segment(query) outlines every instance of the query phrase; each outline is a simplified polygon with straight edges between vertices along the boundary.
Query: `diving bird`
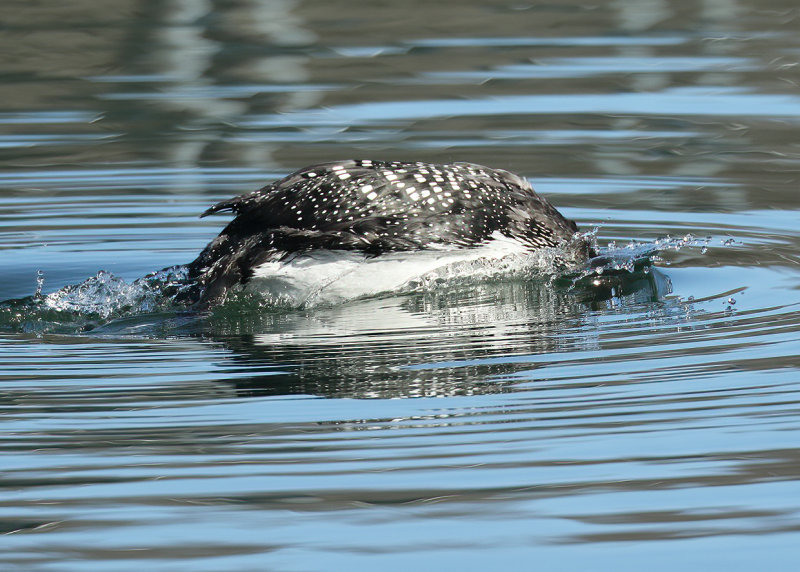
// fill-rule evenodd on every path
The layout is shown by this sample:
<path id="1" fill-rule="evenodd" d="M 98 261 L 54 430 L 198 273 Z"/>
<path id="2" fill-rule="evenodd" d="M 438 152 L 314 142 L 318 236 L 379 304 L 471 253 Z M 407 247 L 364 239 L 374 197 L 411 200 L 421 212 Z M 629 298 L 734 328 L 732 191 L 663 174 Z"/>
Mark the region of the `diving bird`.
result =
<path id="1" fill-rule="evenodd" d="M 230 212 L 236 216 L 188 267 L 188 277 L 192 286 L 188 292 L 189 302 L 209 304 L 224 299 L 229 290 L 250 280 L 262 267 L 305 254 L 325 251 L 358 253 L 366 259 L 377 258 L 394 253 L 439 250 L 450 251 L 476 248 L 498 240 L 513 241 L 528 250 L 567 245 L 571 257 L 582 260 L 591 256 L 591 247 L 584 241 L 575 241 L 578 225 L 563 216 L 545 199 L 536 193 L 526 179 L 506 171 L 463 162 L 439 165 L 430 163 L 368 160 L 343 160 L 306 167 L 251 193 L 217 203 L 200 216 Z"/>

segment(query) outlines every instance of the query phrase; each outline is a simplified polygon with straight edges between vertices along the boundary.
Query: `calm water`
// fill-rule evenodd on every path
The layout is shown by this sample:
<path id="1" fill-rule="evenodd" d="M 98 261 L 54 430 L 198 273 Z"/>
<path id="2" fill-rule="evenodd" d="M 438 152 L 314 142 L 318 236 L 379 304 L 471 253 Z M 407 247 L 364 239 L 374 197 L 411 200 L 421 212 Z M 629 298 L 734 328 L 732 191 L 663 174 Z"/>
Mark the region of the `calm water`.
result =
<path id="1" fill-rule="evenodd" d="M 307 164 L 350 157 L 435 161 L 467 160 L 519 172 L 584 228 L 596 227 L 603 247 L 692 235 L 688 247 L 663 249 L 651 270 L 614 289 L 575 287 L 545 280 L 498 280 L 305 310 L 229 308 L 204 318 L 171 313 L 124 318 L 85 333 L 1 330 L 0 337 L 0 521 L 3 571 L 208 570 L 535 569 L 556 570 L 789 569 L 796 564 L 800 539 L 800 153 L 800 10 L 789 0 L 612 1 L 603 3 L 435 2 L 384 3 L 268 1 L 116 1 L 18 2 L 4 12 L 0 93 L 0 300 L 32 295 L 42 270 L 45 294 L 107 270 L 129 281 L 157 269 L 190 261 L 227 219 L 197 217 L 211 202 L 249 190 Z"/>

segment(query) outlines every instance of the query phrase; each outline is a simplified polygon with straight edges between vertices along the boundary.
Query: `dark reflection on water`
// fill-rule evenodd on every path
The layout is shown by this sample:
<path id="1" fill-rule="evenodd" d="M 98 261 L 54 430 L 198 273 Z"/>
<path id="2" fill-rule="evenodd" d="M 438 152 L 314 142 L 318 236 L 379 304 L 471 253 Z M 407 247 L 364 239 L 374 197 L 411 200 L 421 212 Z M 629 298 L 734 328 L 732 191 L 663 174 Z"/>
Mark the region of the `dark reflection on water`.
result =
<path id="1" fill-rule="evenodd" d="M 548 569 L 792 569 L 800 524 L 797 402 L 800 331 L 797 122 L 800 115 L 797 6 L 785 0 L 614 1 L 593 3 L 445 2 L 392 4 L 111 0 L 78 2 L 18 2 L 4 10 L 0 73 L 0 300 L 32 295 L 41 269 L 46 293 L 107 270 L 129 281 L 161 268 L 188 262 L 220 228 L 222 221 L 196 218 L 211 202 L 254 188 L 305 164 L 350 157 L 436 161 L 471 161 L 519 172 L 585 229 L 597 225 L 600 246 L 691 235 L 706 245 L 659 252 L 654 272 L 620 286 L 577 288 L 546 282 L 501 281 L 315 309 L 257 311 L 243 303 L 202 318 L 175 313 L 127 317 L 83 335 L 0 335 L 0 522 L 3 570 L 241 570 L 519 568 L 522 561 Z"/>

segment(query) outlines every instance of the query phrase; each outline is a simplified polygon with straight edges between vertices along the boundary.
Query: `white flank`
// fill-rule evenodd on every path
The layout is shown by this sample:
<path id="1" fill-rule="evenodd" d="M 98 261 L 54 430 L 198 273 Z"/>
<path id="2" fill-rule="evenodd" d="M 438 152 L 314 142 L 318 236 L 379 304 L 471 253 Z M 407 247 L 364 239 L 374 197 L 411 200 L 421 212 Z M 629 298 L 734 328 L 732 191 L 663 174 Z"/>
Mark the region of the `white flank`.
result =
<path id="1" fill-rule="evenodd" d="M 443 250 L 431 245 L 431 250 L 389 253 L 369 258 L 358 252 L 324 250 L 311 252 L 284 262 L 270 262 L 256 267 L 246 289 L 293 306 L 330 304 L 382 294 L 403 292 L 460 279 L 483 278 L 544 266 L 553 256 L 543 255 L 543 249 L 533 252 L 517 241 L 495 233 L 487 244 L 479 247 Z"/>

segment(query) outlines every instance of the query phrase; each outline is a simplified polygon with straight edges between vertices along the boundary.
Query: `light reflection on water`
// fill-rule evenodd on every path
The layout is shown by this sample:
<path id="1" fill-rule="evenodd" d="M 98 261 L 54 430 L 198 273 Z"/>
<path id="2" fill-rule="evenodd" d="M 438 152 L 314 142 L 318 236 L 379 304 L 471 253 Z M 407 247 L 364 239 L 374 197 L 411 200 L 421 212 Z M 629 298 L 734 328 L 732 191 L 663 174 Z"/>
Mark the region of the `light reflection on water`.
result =
<path id="1" fill-rule="evenodd" d="M 441 117 L 484 115 L 578 114 L 587 113 L 646 115 L 662 114 L 680 117 L 686 115 L 738 117 L 745 114 L 758 117 L 763 115 L 774 118 L 794 117 L 800 114 L 800 96 L 749 94 L 737 88 L 721 91 L 719 87 L 704 89 L 678 89 L 655 93 L 613 94 L 528 95 L 498 96 L 484 100 L 453 101 L 449 100 L 427 100 L 415 102 L 376 102 L 345 105 L 335 108 L 287 115 L 283 114 L 245 121 L 244 127 L 254 127 L 334 125 L 342 126 L 368 124 L 383 124 Z"/>
<path id="2" fill-rule="evenodd" d="M 7 15 L 0 129 L 0 269 L 0 299 L 31 295 L 40 269 L 48 292 L 108 269 L 130 281 L 148 272 L 191 260 L 223 223 L 196 217 L 209 203 L 251 189 L 305 164 L 348 157 L 477 162 L 519 172 L 585 229 L 597 225 L 601 244 L 694 235 L 709 247 L 664 251 L 658 269 L 624 291 L 597 292 L 538 282 L 494 282 L 307 310 L 228 308 L 207 318 L 165 313 L 116 321 L 85 335 L 1 334 L 0 343 L 3 565 L 8 570 L 290 570 L 364 568 L 515 568 L 534 559 L 541 568 L 672 569 L 679 566 L 740 570 L 793 564 L 800 524 L 797 402 L 800 325 L 796 123 L 799 114 L 796 7 L 778 0 L 768 6 L 707 0 L 699 3 L 613 2 L 595 5 L 410 4 L 399 19 L 395 8 L 280 2 L 212 6 L 202 2 L 164 3 L 158 10 L 132 1 L 109 12 L 79 1 L 65 14 L 31 1 Z"/>

